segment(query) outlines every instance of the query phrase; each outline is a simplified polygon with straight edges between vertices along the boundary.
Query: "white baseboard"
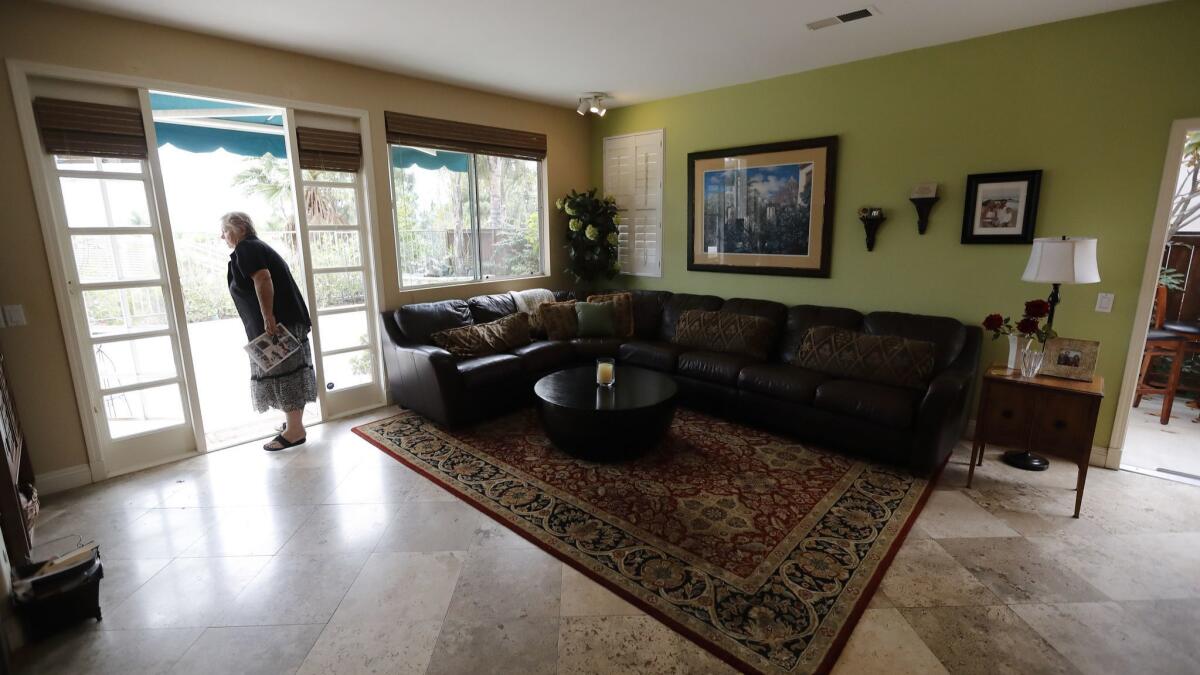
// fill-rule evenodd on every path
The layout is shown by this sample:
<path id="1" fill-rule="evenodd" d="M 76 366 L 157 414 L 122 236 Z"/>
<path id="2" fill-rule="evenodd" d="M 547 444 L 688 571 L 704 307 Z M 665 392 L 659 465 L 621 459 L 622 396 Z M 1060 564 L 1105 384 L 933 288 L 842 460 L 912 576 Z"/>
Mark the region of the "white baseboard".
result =
<path id="1" fill-rule="evenodd" d="M 89 464 L 82 464 L 67 468 L 35 475 L 36 486 L 40 495 L 47 495 L 86 485 L 93 481 Z"/>

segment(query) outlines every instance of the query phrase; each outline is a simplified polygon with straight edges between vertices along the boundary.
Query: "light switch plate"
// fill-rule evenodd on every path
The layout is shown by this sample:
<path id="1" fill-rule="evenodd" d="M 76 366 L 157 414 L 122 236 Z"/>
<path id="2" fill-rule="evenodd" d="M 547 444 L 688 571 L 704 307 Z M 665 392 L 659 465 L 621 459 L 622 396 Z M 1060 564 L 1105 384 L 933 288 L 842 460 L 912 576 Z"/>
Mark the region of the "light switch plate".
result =
<path id="1" fill-rule="evenodd" d="M 1115 294 L 1111 293 L 1100 292 L 1097 296 L 1095 311 L 1105 313 L 1110 313 L 1112 310 Z"/>
<path id="2" fill-rule="evenodd" d="M 18 304 L 14 305 L 3 305 L 4 320 L 7 327 L 23 326 L 26 325 L 26 320 L 23 305 Z"/>

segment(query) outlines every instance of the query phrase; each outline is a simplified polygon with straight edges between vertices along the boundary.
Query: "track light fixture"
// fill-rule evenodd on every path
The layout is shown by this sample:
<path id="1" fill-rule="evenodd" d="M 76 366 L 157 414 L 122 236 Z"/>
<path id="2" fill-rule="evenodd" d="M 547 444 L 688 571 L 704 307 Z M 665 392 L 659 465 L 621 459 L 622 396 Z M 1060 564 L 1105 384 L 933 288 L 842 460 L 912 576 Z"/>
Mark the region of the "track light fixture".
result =
<path id="1" fill-rule="evenodd" d="M 579 99 L 579 104 L 576 111 L 579 115 L 585 115 L 588 111 L 603 118 L 607 111 L 603 101 L 608 95 L 602 92 L 588 92 Z"/>

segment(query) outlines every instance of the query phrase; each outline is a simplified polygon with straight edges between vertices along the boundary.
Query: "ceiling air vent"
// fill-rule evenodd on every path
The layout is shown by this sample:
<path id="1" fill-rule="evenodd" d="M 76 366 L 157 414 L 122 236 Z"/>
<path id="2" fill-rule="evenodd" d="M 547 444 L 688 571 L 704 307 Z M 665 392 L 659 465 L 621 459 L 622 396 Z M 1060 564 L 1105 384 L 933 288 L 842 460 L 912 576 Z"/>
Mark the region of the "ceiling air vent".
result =
<path id="1" fill-rule="evenodd" d="M 879 10 L 874 7 L 866 8 L 841 14 L 828 18 L 808 23 L 807 26 L 809 30 L 816 30 L 863 19 L 871 17 L 879 14 Z"/>

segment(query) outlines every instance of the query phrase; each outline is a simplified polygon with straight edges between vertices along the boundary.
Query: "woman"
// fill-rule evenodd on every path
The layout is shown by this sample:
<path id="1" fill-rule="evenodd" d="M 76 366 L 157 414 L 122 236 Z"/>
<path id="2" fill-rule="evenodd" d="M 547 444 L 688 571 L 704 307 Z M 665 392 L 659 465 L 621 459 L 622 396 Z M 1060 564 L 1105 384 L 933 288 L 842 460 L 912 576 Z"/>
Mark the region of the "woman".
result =
<path id="1" fill-rule="evenodd" d="M 287 420 L 280 434 L 262 447 L 269 452 L 301 445 L 307 440 L 302 420 L 305 404 L 317 399 L 317 386 L 308 339 L 311 323 L 307 307 L 286 263 L 278 253 L 258 238 L 250 216 L 241 212 L 229 212 L 221 218 L 221 237 L 232 250 L 227 276 L 230 293 L 244 326 L 248 342 L 265 333 L 281 334 L 284 326 L 300 341 L 300 349 L 265 373 L 251 358 L 251 392 L 254 406 L 259 413 L 273 408 L 283 411 Z"/>

